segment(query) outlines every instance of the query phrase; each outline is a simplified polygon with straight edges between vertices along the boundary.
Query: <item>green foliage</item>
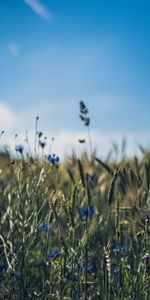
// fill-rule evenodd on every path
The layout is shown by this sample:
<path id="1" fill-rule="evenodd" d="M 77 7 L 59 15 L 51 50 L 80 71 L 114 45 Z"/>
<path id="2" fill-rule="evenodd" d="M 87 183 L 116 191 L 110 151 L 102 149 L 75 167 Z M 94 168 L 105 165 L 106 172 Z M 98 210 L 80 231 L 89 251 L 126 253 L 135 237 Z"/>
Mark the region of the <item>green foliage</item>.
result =
<path id="1" fill-rule="evenodd" d="M 150 199 L 149 189 L 150 175 L 150 157 L 149 153 L 144 153 L 141 161 L 136 157 L 128 162 L 124 157 L 121 161 L 105 162 L 98 158 L 89 160 L 87 155 L 78 160 L 74 155 L 58 165 L 52 164 L 44 160 L 27 157 L 14 160 L 7 155 L 3 154 L 0 159 L 1 164 L 0 183 L 0 299 L 22 300 L 37 299 L 47 300 L 52 299 L 139 299 L 149 300 L 150 294 L 149 290 L 150 278 Z M 95 212 L 90 211 L 92 204 Z"/>

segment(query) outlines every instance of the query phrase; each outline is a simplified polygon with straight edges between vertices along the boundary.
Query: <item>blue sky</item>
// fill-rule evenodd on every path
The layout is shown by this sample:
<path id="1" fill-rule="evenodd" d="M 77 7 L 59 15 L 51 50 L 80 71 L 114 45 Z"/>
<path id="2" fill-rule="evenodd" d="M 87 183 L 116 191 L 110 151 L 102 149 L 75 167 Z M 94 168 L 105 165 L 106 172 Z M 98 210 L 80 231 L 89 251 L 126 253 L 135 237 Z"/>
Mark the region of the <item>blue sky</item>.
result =
<path id="1" fill-rule="evenodd" d="M 150 141 L 149 119 L 150 103 L 150 60 L 149 56 L 150 50 L 150 0 L 133 1 L 123 0 L 87 0 L 54 0 L 0 0 L 0 127 L 5 129 L 7 136 L 16 132 L 32 131 L 36 115 L 40 115 L 40 126 L 49 136 L 56 135 L 58 143 L 57 151 L 64 151 L 59 147 L 60 141 L 70 147 L 75 143 L 70 138 L 77 139 L 79 135 L 84 135 L 84 129 L 78 117 L 79 111 L 78 103 L 82 98 L 89 108 L 91 119 L 91 128 L 93 132 L 93 142 L 99 146 L 103 143 L 108 145 L 106 141 L 114 139 L 118 142 L 121 136 L 128 136 L 130 141 L 145 143 Z"/>

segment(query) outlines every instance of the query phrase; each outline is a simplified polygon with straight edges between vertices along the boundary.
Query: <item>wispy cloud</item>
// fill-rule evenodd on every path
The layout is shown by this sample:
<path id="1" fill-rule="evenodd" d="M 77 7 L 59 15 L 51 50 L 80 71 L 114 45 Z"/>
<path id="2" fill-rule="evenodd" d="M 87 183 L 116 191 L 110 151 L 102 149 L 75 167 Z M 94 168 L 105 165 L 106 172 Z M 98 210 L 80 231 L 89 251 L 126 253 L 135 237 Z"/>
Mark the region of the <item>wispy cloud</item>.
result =
<path id="1" fill-rule="evenodd" d="M 14 56 L 18 56 L 20 51 L 20 49 L 18 45 L 15 43 L 13 42 L 8 45 L 8 50 L 10 54 Z"/>
<path id="2" fill-rule="evenodd" d="M 24 0 L 25 3 L 38 15 L 47 21 L 52 21 L 53 17 L 52 13 L 41 3 L 37 0 Z"/>

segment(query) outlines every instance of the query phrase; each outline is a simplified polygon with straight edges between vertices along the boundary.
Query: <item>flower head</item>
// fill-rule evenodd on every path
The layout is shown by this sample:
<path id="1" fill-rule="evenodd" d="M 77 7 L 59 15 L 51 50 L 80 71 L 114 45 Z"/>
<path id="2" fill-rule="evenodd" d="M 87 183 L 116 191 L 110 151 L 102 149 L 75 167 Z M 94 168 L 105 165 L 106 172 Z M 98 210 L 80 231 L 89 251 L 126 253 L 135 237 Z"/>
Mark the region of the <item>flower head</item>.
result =
<path id="1" fill-rule="evenodd" d="M 146 261 L 150 261 L 150 253 L 147 253 L 141 258 Z"/>
<path id="2" fill-rule="evenodd" d="M 86 271 L 90 273 L 96 270 L 96 268 L 95 264 L 90 264 L 92 265 L 85 266 L 81 266 L 81 271 L 85 272 Z"/>
<path id="3" fill-rule="evenodd" d="M 116 266 L 113 271 L 115 274 L 119 272 L 120 271 L 120 267 L 118 266 Z"/>
<path id="4" fill-rule="evenodd" d="M 89 218 L 87 217 L 92 218 L 94 214 L 94 205 L 92 204 L 91 203 L 89 207 L 82 207 L 81 212 L 82 217 L 85 218 Z"/>
<path id="5" fill-rule="evenodd" d="M 93 174 L 87 173 L 86 176 L 87 176 L 87 180 L 90 182 L 91 180 L 93 182 L 95 180 L 95 176 Z"/>
<path id="6" fill-rule="evenodd" d="M 0 266 L 0 271 L 6 270 L 8 268 L 8 264 L 6 260 L 5 262 L 3 262 Z"/>
<path id="7" fill-rule="evenodd" d="M 86 115 L 88 112 L 88 110 L 84 102 L 82 100 L 79 102 L 80 110 L 81 113 Z"/>
<path id="8" fill-rule="evenodd" d="M 43 141 L 39 140 L 39 145 L 43 150 L 46 145 L 46 142 L 41 142 Z"/>
<path id="9" fill-rule="evenodd" d="M 37 133 L 39 138 L 41 138 L 41 137 L 43 134 L 44 133 L 40 131 L 38 132 Z"/>
<path id="10" fill-rule="evenodd" d="M 14 272 L 13 275 L 16 280 L 20 280 L 21 278 L 21 274 L 17 272 Z"/>
<path id="11" fill-rule="evenodd" d="M 113 249 L 116 251 L 122 251 L 120 250 L 124 251 L 127 251 L 127 245 L 120 246 L 120 244 L 117 244 L 115 248 Z"/>
<path id="12" fill-rule="evenodd" d="M 49 259 L 55 259 L 59 257 L 60 255 L 61 254 L 57 251 L 54 250 L 48 254 L 47 257 Z"/>
<path id="13" fill-rule="evenodd" d="M 41 231 L 47 231 L 49 227 L 49 224 L 47 223 L 43 223 L 39 225 L 41 226 L 39 227 L 43 230 Z"/>
<path id="14" fill-rule="evenodd" d="M 88 216 L 88 208 L 86 207 L 82 207 L 81 212 L 81 214 L 83 218 L 87 218 Z"/>
<path id="15" fill-rule="evenodd" d="M 47 157 L 48 161 L 52 163 L 53 164 L 58 163 L 60 159 L 58 155 L 57 157 L 54 153 L 53 155 L 49 154 Z"/>
<path id="16" fill-rule="evenodd" d="M 23 147 L 20 143 L 19 145 L 16 145 L 15 149 L 17 153 L 18 151 L 21 155 L 23 152 Z"/>

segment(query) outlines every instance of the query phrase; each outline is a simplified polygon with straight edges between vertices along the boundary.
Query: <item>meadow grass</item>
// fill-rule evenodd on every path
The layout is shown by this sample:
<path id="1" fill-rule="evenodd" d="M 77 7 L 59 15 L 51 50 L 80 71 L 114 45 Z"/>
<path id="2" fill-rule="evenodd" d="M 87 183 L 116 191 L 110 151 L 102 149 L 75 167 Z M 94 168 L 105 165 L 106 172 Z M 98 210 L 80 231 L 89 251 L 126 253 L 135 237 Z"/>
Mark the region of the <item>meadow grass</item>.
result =
<path id="1" fill-rule="evenodd" d="M 89 158 L 85 152 L 79 160 L 74 154 L 63 162 L 59 162 L 57 156 L 38 158 L 27 156 L 21 150 L 16 150 L 18 154 L 17 159 L 11 158 L 8 154 L 1 154 L 0 197 L 0 299 L 39 299 L 43 300 L 54 299 L 145 299 L 150 299 L 150 200 L 149 186 L 150 182 L 150 153 L 144 153 L 142 159 L 135 158 L 131 160 L 123 159 L 119 161 L 101 161 L 98 157 Z"/>
<path id="2" fill-rule="evenodd" d="M 43 134 L 38 129 L 38 116 L 36 119 L 35 132 L 34 155 L 25 152 L 23 146 L 18 143 L 15 147 L 16 155 L 11 155 L 9 151 L 0 154 L 0 296 L 0 300 L 32 300 L 36 299 L 45 300 L 55 299 L 62 300 L 88 300 L 131 300 L 150 300 L 150 152 L 141 148 L 142 158 L 135 157 L 128 160 L 125 155 L 125 141 L 123 141 L 121 158 L 110 159 L 111 152 L 103 162 L 93 151 L 91 136 L 89 112 L 84 102 L 80 100 L 80 116 L 81 120 L 88 131 L 90 156 L 85 151 L 79 159 L 74 152 L 62 162 L 58 155 L 52 153 L 45 154 L 46 140 L 41 138 Z M 114 149 L 117 155 L 117 146 L 114 144 Z"/>

